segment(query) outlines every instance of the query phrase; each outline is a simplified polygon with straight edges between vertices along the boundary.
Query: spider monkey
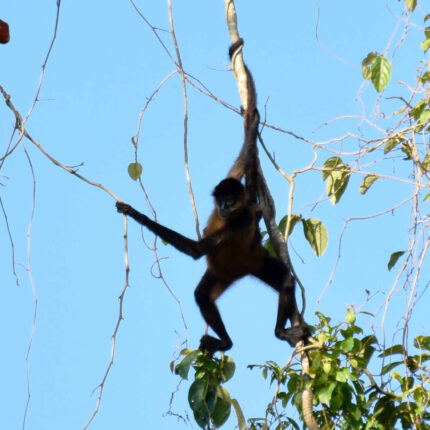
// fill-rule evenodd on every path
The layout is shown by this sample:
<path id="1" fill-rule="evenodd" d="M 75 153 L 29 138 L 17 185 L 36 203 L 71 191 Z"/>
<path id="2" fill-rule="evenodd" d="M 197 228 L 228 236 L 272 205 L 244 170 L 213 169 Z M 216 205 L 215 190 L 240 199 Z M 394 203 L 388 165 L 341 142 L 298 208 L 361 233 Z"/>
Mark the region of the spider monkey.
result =
<path id="1" fill-rule="evenodd" d="M 213 192 L 215 207 L 209 219 L 202 239 L 195 241 L 157 223 L 124 202 L 116 202 L 118 212 L 128 215 L 180 251 L 196 259 L 205 255 L 207 260 L 207 269 L 195 291 L 195 299 L 206 322 L 214 331 L 219 339 L 206 334 L 201 339 L 199 348 L 211 354 L 217 351 L 224 351 L 232 348 L 232 341 L 226 330 L 215 301 L 233 282 L 247 275 L 253 275 L 269 285 L 279 293 L 278 312 L 275 329 L 275 334 L 279 339 L 286 340 L 293 348 L 299 340 L 304 340 L 309 336 L 309 332 L 298 310 L 295 297 L 295 281 L 288 267 L 279 259 L 272 257 L 262 245 L 260 232 L 258 224 L 262 214 L 257 201 L 257 149 L 256 144 L 260 117 L 256 105 L 256 94 L 255 85 L 250 71 L 246 67 L 248 86 L 248 99 L 244 117 L 245 126 L 243 147 L 227 178 L 221 181 L 215 188 Z M 243 40 L 239 39 L 229 50 L 230 59 L 243 46 Z M 284 328 L 288 319 L 291 323 L 291 328 Z M 245 187 L 239 180 L 245 175 Z"/>

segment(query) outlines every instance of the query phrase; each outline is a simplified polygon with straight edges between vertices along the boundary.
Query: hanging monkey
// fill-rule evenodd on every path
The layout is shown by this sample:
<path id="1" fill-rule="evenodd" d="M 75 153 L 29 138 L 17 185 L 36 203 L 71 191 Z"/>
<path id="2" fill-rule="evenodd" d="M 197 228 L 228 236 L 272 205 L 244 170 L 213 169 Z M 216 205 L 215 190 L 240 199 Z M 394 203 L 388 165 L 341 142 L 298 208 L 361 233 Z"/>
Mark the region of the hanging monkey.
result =
<path id="1" fill-rule="evenodd" d="M 254 81 L 250 72 L 246 67 L 247 76 L 248 96 L 247 106 L 244 115 L 245 134 L 243 147 L 228 176 L 217 185 L 213 192 L 215 207 L 209 219 L 202 240 L 193 240 L 155 222 L 126 203 L 116 202 L 117 211 L 131 217 L 180 251 L 196 259 L 205 255 L 207 260 L 207 269 L 195 291 L 195 298 L 204 319 L 216 334 L 218 338 L 206 334 L 201 338 L 200 349 L 209 353 L 228 350 L 232 347 L 232 341 L 226 330 L 215 301 L 234 282 L 247 275 L 251 275 L 261 280 L 278 292 L 279 296 L 278 312 L 275 328 L 275 334 L 279 339 L 286 340 L 293 348 L 300 340 L 304 340 L 309 336 L 309 332 L 298 310 L 295 297 L 295 280 L 289 269 L 280 259 L 272 257 L 262 245 L 258 223 L 261 218 L 261 211 L 258 206 L 257 191 L 257 159 L 258 155 L 256 143 L 258 135 L 259 115 L 256 105 L 257 100 Z M 239 39 L 229 50 L 230 58 L 243 46 L 243 40 Z M 291 328 L 284 328 L 288 319 L 291 324 Z M 239 180 L 245 175 L 245 187 Z"/>

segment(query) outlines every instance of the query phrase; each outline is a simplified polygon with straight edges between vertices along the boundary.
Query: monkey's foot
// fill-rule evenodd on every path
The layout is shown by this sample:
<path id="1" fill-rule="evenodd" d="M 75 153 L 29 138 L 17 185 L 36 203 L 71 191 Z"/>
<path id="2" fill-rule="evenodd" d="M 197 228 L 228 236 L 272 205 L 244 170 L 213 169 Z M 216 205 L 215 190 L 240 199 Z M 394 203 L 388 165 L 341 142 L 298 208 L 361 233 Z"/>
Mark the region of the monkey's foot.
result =
<path id="1" fill-rule="evenodd" d="M 307 340 L 307 338 L 311 337 L 311 333 L 306 325 L 301 325 L 297 326 L 294 326 L 290 328 L 286 329 L 275 329 L 275 336 L 282 340 L 286 340 L 290 345 L 290 346 L 295 347 L 298 342 Z"/>
<path id="2" fill-rule="evenodd" d="M 204 335 L 201 339 L 199 349 L 209 354 L 212 354 L 217 351 L 226 351 L 232 347 L 232 343 L 230 339 L 219 340 L 219 339 L 213 337 L 208 335 Z"/>

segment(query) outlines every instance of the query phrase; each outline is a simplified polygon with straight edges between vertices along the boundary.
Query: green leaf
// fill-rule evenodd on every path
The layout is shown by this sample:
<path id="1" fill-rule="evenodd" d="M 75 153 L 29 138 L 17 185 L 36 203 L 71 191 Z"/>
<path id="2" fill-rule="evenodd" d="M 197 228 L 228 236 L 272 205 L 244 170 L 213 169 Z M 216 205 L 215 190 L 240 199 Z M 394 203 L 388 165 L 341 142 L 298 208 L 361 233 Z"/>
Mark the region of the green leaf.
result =
<path id="1" fill-rule="evenodd" d="M 217 428 L 222 426 L 227 420 L 230 414 L 231 410 L 231 399 L 228 391 L 225 387 L 218 385 L 216 388 L 216 400 L 215 407 L 212 414 L 211 418 L 213 423 Z"/>
<path id="2" fill-rule="evenodd" d="M 177 374 L 183 379 L 187 380 L 190 367 L 199 353 L 201 351 L 197 350 L 196 350 L 189 352 L 186 356 L 175 368 L 175 373 Z"/>
<path id="3" fill-rule="evenodd" d="M 371 75 L 371 79 L 374 86 L 377 91 L 380 92 L 385 88 L 389 81 L 391 76 L 391 64 L 386 58 L 382 56 L 378 56 L 372 63 L 370 67 Z"/>
<path id="4" fill-rule="evenodd" d="M 429 122 L 430 118 L 430 110 L 426 109 L 424 109 L 419 118 L 419 124 L 425 125 Z"/>
<path id="5" fill-rule="evenodd" d="M 304 231 L 305 236 L 312 248 L 315 253 L 319 257 L 323 255 L 326 249 L 328 241 L 328 234 L 326 229 L 322 222 L 315 218 L 311 218 L 307 220 L 302 220 Z"/>
<path id="6" fill-rule="evenodd" d="M 379 175 L 375 174 L 368 174 L 363 180 L 360 186 L 360 194 L 364 195 L 368 190 L 373 183 L 378 179 L 379 179 Z"/>
<path id="7" fill-rule="evenodd" d="M 264 248 L 268 251 L 271 256 L 276 258 L 277 256 L 275 251 L 273 247 L 273 245 L 270 239 L 267 239 L 264 243 Z"/>
<path id="8" fill-rule="evenodd" d="M 414 346 L 418 349 L 425 349 L 428 351 L 430 351 L 430 336 L 426 336 L 418 335 L 414 340 Z"/>
<path id="9" fill-rule="evenodd" d="M 410 11 L 414 11 L 415 7 L 416 9 L 417 4 L 417 0 L 405 0 L 405 4 L 406 6 Z"/>
<path id="10" fill-rule="evenodd" d="M 388 267 L 388 270 L 391 270 L 397 262 L 400 257 L 406 252 L 404 251 L 398 251 L 391 254 L 387 267 Z"/>
<path id="11" fill-rule="evenodd" d="M 425 41 L 421 43 L 421 47 L 424 52 L 427 52 L 428 48 L 429 50 L 430 44 L 430 39 L 426 39 Z"/>
<path id="12" fill-rule="evenodd" d="M 345 191 L 349 181 L 350 171 L 350 167 L 344 164 L 341 158 L 337 157 L 332 157 L 327 159 L 323 166 L 322 171 L 322 177 L 324 181 L 327 180 L 326 187 L 327 193 L 330 200 L 334 206 L 338 202 Z"/>
<path id="13" fill-rule="evenodd" d="M 330 384 L 329 387 L 320 389 L 318 393 L 318 398 L 320 402 L 328 405 L 330 402 L 333 391 L 336 386 L 336 382 L 335 384 L 334 382 Z"/>
<path id="14" fill-rule="evenodd" d="M 394 362 L 389 364 L 388 364 L 382 367 L 381 373 L 382 375 L 388 373 L 393 369 L 398 366 L 398 365 L 404 363 L 402 362 Z"/>
<path id="15" fill-rule="evenodd" d="M 385 357 L 396 354 L 405 354 L 406 352 L 403 347 L 402 345 L 398 344 L 399 345 L 395 345 L 384 350 L 379 356 L 380 357 Z"/>
<path id="16" fill-rule="evenodd" d="M 295 215 L 291 215 L 290 227 L 289 231 L 288 236 L 291 235 L 292 232 L 296 224 L 302 219 L 301 215 Z M 281 220 L 278 227 L 283 235 L 285 234 L 287 224 L 288 216 L 289 215 L 285 215 Z"/>
<path id="17" fill-rule="evenodd" d="M 225 382 L 231 379 L 235 372 L 235 364 L 232 358 L 228 356 L 224 356 L 221 362 L 221 373 L 223 382 Z"/>
<path id="18" fill-rule="evenodd" d="M 384 154 L 386 154 L 392 150 L 399 144 L 403 142 L 405 140 L 401 137 L 396 135 L 396 136 L 389 138 L 386 143 L 384 149 Z"/>
<path id="19" fill-rule="evenodd" d="M 136 163 L 130 163 L 128 167 L 128 173 L 131 178 L 131 179 L 135 180 L 139 179 L 141 175 L 143 170 L 142 165 L 138 162 L 134 162 Z"/>
<path id="20" fill-rule="evenodd" d="M 346 353 L 351 351 L 353 349 L 354 345 L 354 340 L 351 336 L 350 338 L 346 339 L 345 340 L 341 342 L 342 351 Z"/>
<path id="21" fill-rule="evenodd" d="M 232 399 L 231 402 L 235 411 L 238 423 L 239 430 L 246 430 L 246 421 L 242 411 L 238 402 L 236 399 Z"/>
<path id="22" fill-rule="evenodd" d="M 330 361 L 324 361 L 323 364 L 323 369 L 324 373 L 329 374 L 331 372 L 332 366 Z"/>
<path id="23" fill-rule="evenodd" d="M 430 193 L 426 195 L 423 200 L 424 201 L 430 200 Z"/>
<path id="24" fill-rule="evenodd" d="M 422 76 L 420 77 L 419 78 L 419 82 L 422 84 L 424 84 L 430 81 L 430 71 L 426 70 L 428 71 L 424 72 Z"/>
<path id="25" fill-rule="evenodd" d="M 356 318 L 355 313 L 352 311 L 348 309 L 347 314 L 346 312 L 346 317 L 345 319 L 348 324 L 353 324 L 355 322 Z"/>
<path id="26" fill-rule="evenodd" d="M 429 172 L 430 170 L 430 152 L 428 152 L 425 156 L 421 164 L 422 167 L 425 172 Z"/>
<path id="27" fill-rule="evenodd" d="M 413 156 L 413 151 L 412 147 L 410 143 L 403 143 L 401 147 L 401 151 L 407 156 L 403 159 L 406 160 L 411 160 Z"/>
<path id="28" fill-rule="evenodd" d="M 204 429 L 209 425 L 209 410 L 205 400 L 206 395 L 208 386 L 208 381 L 201 379 L 194 381 L 190 387 L 188 396 L 188 400 L 196 421 L 199 426 Z"/>
<path id="29" fill-rule="evenodd" d="M 368 81 L 371 77 L 371 75 L 370 66 L 378 55 L 377 52 L 372 51 L 374 52 L 370 52 L 362 62 L 362 72 L 363 78 Z"/>
<path id="30" fill-rule="evenodd" d="M 418 122 L 421 115 L 427 106 L 427 102 L 423 99 L 417 102 L 417 103 L 410 112 L 410 115 Z"/>
<path id="31" fill-rule="evenodd" d="M 328 177 L 329 177 L 333 170 L 342 170 L 345 166 L 345 165 L 340 157 L 330 157 L 330 158 L 326 160 L 323 166 L 322 171 L 322 178 L 324 182 Z"/>

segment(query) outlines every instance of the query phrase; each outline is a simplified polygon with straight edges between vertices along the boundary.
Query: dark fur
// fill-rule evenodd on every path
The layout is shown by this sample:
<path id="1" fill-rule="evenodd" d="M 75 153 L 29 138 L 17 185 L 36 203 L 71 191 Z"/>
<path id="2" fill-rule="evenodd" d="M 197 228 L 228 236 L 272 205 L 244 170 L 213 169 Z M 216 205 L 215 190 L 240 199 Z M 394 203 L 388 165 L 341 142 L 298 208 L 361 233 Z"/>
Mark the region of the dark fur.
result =
<path id="1" fill-rule="evenodd" d="M 195 291 L 195 298 L 203 317 L 220 339 L 205 334 L 201 339 L 200 348 L 210 353 L 227 350 L 232 347 L 232 342 L 226 330 L 215 301 L 233 282 L 247 275 L 253 275 L 272 287 L 279 293 L 278 313 L 275 330 L 275 334 L 278 338 L 288 341 L 292 347 L 299 341 L 310 335 L 298 311 L 295 296 L 295 281 L 286 265 L 281 261 L 271 256 L 261 244 L 261 237 L 258 225 L 261 215 L 257 202 L 256 180 L 257 176 L 257 151 L 256 142 L 258 134 L 259 116 L 256 105 L 256 92 L 252 77 L 248 69 L 248 101 L 245 113 L 245 135 L 243 147 L 227 178 L 220 182 L 215 188 L 213 194 L 216 206 L 209 219 L 202 240 L 196 241 L 190 239 L 153 221 L 130 206 L 121 202 L 116 203 L 118 211 L 133 218 L 180 251 L 196 259 L 206 254 L 207 269 Z M 241 39 L 230 48 L 230 58 L 243 43 Z M 291 328 L 284 328 L 288 319 L 291 323 Z M 245 187 L 239 181 L 245 175 Z"/>

